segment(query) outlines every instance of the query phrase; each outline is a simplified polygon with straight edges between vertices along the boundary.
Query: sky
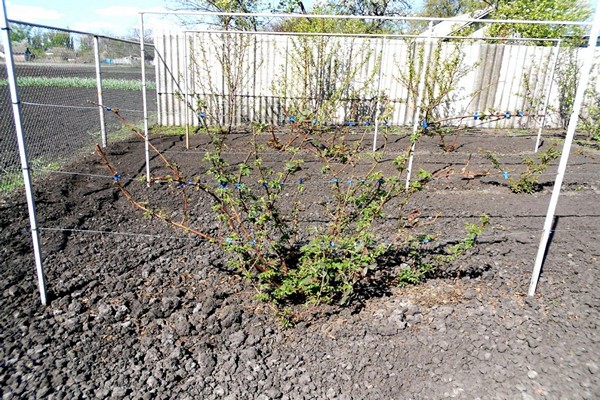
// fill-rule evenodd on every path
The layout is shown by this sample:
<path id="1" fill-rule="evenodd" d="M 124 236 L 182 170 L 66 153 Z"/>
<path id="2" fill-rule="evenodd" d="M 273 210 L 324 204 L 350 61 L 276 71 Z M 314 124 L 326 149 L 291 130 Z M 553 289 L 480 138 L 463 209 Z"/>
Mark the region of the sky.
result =
<path id="1" fill-rule="evenodd" d="M 7 15 L 9 19 L 22 21 L 62 28 L 68 28 L 80 31 L 115 36 L 125 36 L 131 33 L 134 28 L 139 28 L 140 22 L 139 11 L 165 11 L 170 2 L 163 0 L 6 0 Z M 168 26 L 168 21 L 159 16 L 149 15 L 144 17 L 145 23 L 145 28 L 158 29 Z"/>
<path id="2" fill-rule="evenodd" d="M 140 22 L 139 11 L 163 11 L 173 4 L 172 0 L 6 0 L 8 19 L 35 23 L 45 25 L 113 36 L 126 36 L 131 33 L 134 28 L 139 28 Z M 173 21 L 172 17 L 153 15 L 146 15 L 144 19 L 146 28 L 156 30 L 168 29 L 170 25 L 169 21 Z M 595 5 L 600 0 L 590 0 Z"/>

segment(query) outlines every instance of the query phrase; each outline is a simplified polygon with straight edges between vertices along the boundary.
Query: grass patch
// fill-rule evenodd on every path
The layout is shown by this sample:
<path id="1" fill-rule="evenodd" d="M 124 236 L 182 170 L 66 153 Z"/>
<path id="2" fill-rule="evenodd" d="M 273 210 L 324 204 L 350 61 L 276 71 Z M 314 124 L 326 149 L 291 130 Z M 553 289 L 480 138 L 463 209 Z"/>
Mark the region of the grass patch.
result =
<path id="1" fill-rule="evenodd" d="M 186 131 L 186 126 L 163 126 L 156 124 L 150 128 L 150 133 L 154 135 L 161 136 L 180 136 L 185 135 Z M 227 133 L 227 129 L 219 126 L 210 126 L 202 130 L 206 132 L 213 134 L 222 134 Z M 189 126 L 189 132 L 191 136 L 197 134 L 198 126 Z"/>
<path id="2" fill-rule="evenodd" d="M 0 195 L 7 195 L 21 189 L 24 184 L 24 180 L 20 167 L 10 171 L 3 169 L 0 173 Z M 58 171 L 60 168 L 60 163 L 55 161 L 51 162 L 41 159 L 37 159 L 30 162 L 31 174 L 32 181 L 40 176 L 42 176 L 45 172 L 54 171 Z"/>
<path id="3" fill-rule="evenodd" d="M 77 88 L 90 88 L 95 89 L 97 85 L 95 78 L 65 77 L 18 77 L 17 84 L 22 87 L 54 87 Z M 110 90 L 141 90 L 142 86 L 141 80 L 107 79 L 102 79 L 102 88 Z M 146 82 L 146 89 L 155 89 L 156 87 L 154 82 Z M 5 78 L 0 81 L 0 86 L 5 86 L 9 84 Z"/>
<path id="4" fill-rule="evenodd" d="M 150 130 L 153 135 L 159 135 L 163 136 L 174 135 L 174 136 L 185 135 L 186 131 L 186 126 L 169 126 L 153 125 Z M 195 127 L 191 126 L 190 129 L 190 134 L 193 134 Z"/>

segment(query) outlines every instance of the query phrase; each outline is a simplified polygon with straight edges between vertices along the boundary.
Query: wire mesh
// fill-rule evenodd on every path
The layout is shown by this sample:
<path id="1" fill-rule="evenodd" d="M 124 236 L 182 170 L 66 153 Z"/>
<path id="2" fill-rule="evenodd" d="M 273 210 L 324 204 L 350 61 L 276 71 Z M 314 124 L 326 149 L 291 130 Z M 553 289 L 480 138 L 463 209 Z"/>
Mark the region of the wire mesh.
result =
<path id="1" fill-rule="evenodd" d="M 21 105 L 24 133 L 32 168 L 39 171 L 58 169 L 63 163 L 83 154 L 92 152 L 95 144 L 101 143 L 101 127 L 94 39 L 93 35 L 52 29 L 19 23 L 11 22 L 10 27 Z M 132 124 L 139 125 L 143 119 L 143 115 L 140 44 L 102 37 L 98 39 L 103 106 L 119 109 L 121 114 Z M 0 115 L 0 126 L 2 133 L 0 140 L 0 188 L 2 192 L 9 191 L 20 185 L 21 178 L 13 116 L 11 112 L 5 112 Z M 106 112 L 106 130 L 109 141 L 121 140 L 131 134 L 130 129 Z M 154 81 L 154 68 L 147 68 L 146 85 L 150 123 L 156 122 L 156 93 Z M 6 78 L 6 70 L 4 65 L 0 73 L 0 106 L 4 110 L 10 110 L 10 96 Z M 145 61 L 149 66 L 153 61 L 154 51 L 152 46 L 147 47 Z"/>
<path id="2" fill-rule="evenodd" d="M 0 109 L 4 111 L 0 113 L 0 188 L 2 192 L 11 190 L 22 182 L 20 172 L 20 168 L 16 133 L 11 105 L 11 100 L 8 85 L 0 85 Z M 2 64 L 0 71 L 2 81 L 6 81 L 7 72 L 5 64 Z"/>
<path id="3" fill-rule="evenodd" d="M 141 52 L 139 43 L 127 43 L 102 37 L 99 41 L 100 53 L 102 58 L 101 71 L 103 99 L 104 105 L 113 109 L 118 109 L 120 114 L 130 123 L 139 127 L 143 121 L 142 85 Z M 146 73 L 146 91 L 148 108 L 149 124 L 156 124 L 156 98 L 155 71 L 151 63 L 154 63 L 154 50 L 152 46 L 146 46 L 145 51 Z M 118 120 L 111 115 L 106 115 L 106 127 L 109 141 L 118 141 L 131 134 L 131 131 Z"/>

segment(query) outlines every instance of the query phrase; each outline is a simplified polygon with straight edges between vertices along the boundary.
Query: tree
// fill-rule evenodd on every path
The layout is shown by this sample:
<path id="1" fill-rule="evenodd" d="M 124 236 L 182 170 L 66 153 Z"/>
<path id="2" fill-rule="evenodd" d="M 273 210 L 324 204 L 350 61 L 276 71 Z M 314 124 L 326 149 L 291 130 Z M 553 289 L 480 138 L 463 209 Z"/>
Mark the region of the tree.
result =
<path id="1" fill-rule="evenodd" d="M 327 0 L 314 6 L 312 13 L 322 13 L 336 15 L 355 15 L 366 16 L 360 20 L 362 27 L 359 33 L 370 33 L 391 32 L 396 25 L 390 21 L 369 19 L 368 16 L 406 16 L 411 8 L 409 0 Z M 210 11 L 217 12 L 242 12 L 249 13 L 269 10 L 270 2 L 263 0 L 174 0 L 177 5 L 176 10 Z M 219 23 L 226 28 L 246 30 L 255 30 L 262 26 L 263 22 L 255 18 L 237 18 L 224 16 L 219 18 Z M 302 0 L 281 0 L 271 11 L 290 13 L 309 13 Z M 296 21 L 271 24 L 268 28 L 281 31 L 296 30 L 292 29 Z M 356 31 L 356 24 L 343 22 L 338 25 L 349 25 Z"/>
<path id="2" fill-rule="evenodd" d="M 536 1 L 526 0 L 500 0 L 490 18 L 499 19 L 523 19 L 551 21 L 563 20 L 570 21 L 582 21 L 586 19 L 590 16 L 591 12 L 589 4 L 583 3 L 579 0 L 540 0 Z M 559 38 L 571 35 L 579 36 L 581 32 L 578 29 L 566 26 L 543 24 L 536 25 L 528 24 L 493 24 L 488 31 L 489 36 L 506 37 L 539 38 Z"/>
<path id="3" fill-rule="evenodd" d="M 73 49 L 73 43 L 70 34 L 66 32 L 49 32 L 45 34 L 44 43 L 45 47 L 48 48 L 60 47 L 62 48 Z"/>
<path id="4" fill-rule="evenodd" d="M 424 17 L 436 17 L 445 18 L 452 17 L 488 7 L 490 4 L 481 0 L 425 0 L 422 10 L 419 14 Z"/>
<path id="5" fill-rule="evenodd" d="M 338 14 L 373 16 L 406 16 L 411 7 L 410 2 L 405 0 L 375 0 L 371 1 L 367 0 L 329 0 L 329 4 L 336 10 Z"/>
<path id="6" fill-rule="evenodd" d="M 353 15 L 366 17 L 359 19 L 301 19 L 288 19 L 272 27 L 273 30 L 280 31 L 312 32 L 347 33 L 363 34 L 368 33 L 389 33 L 401 31 L 403 23 L 395 21 L 367 18 L 371 16 L 407 16 L 411 6 L 405 0 L 388 0 L 376 1 L 354 0 L 347 2 L 339 0 L 330 0 L 322 4 L 315 5 L 311 11 L 312 14 L 333 15 Z M 290 0 L 282 0 L 277 11 L 291 13 L 297 12 L 307 13 L 302 1 Z"/>
<path id="7" fill-rule="evenodd" d="M 352 33 L 356 34 L 375 33 L 376 29 L 370 24 L 361 19 L 346 19 L 324 18 L 288 18 L 270 27 L 271 30 L 282 32 L 299 32 L 322 33 Z M 313 14 L 324 15 L 340 15 L 332 5 L 316 5 L 312 11 Z"/>
<path id="8" fill-rule="evenodd" d="M 346 15 L 352 15 L 375 16 L 379 17 L 386 16 L 404 16 L 408 15 L 411 8 L 410 2 L 405 0 L 329 0 L 329 3 L 335 12 L 335 14 Z M 401 31 L 403 24 L 396 21 L 364 18 L 360 20 L 364 25 L 365 29 L 365 33 L 380 33 Z"/>
<path id="9" fill-rule="evenodd" d="M 19 42 L 24 41 L 28 39 L 31 33 L 32 27 L 30 26 L 23 25 L 11 24 L 10 31 L 10 38 L 12 42 Z"/>
<path id="10" fill-rule="evenodd" d="M 251 13 L 261 11 L 260 0 L 174 0 L 177 5 L 175 8 L 176 11 L 198 11 L 221 12 L 230 12 Z M 250 17 L 238 18 L 227 16 L 218 17 L 217 23 L 226 29 L 249 30 L 257 30 L 260 22 L 255 18 Z M 184 23 L 189 24 L 196 24 L 198 21 L 190 20 L 185 20 Z"/>
<path id="11" fill-rule="evenodd" d="M 124 39 L 132 41 L 139 42 L 140 38 L 140 29 L 138 28 L 132 28 L 129 33 L 123 37 Z M 144 42 L 147 43 L 151 43 L 153 40 L 153 31 L 150 29 L 145 29 L 144 32 Z"/>

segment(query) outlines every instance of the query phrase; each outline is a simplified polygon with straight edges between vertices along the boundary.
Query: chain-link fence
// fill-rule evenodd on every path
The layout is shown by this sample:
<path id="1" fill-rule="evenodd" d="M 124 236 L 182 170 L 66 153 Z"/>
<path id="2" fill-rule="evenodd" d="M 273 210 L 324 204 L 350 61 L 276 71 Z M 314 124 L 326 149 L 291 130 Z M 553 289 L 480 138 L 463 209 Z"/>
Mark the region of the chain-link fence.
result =
<path id="1" fill-rule="evenodd" d="M 143 111 L 141 53 L 139 43 L 78 32 L 57 29 L 11 21 L 10 26 L 12 48 L 22 108 L 23 128 L 31 165 L 34 174 L 59 168 L 65 162 L 84 153 L 93 151 L 94 144 L 102 142 L 98 82 L 101 81 L 102 105 L 119 111 L 128 122 L 136 124 L 143 122 Z M 5 65 L 0 68 L 0 107 L 4 112 L 0 113 L 0 193 L 10 192 L 22 183 L 13 116 L 10 111 L 11 103 Z M 150 124 L 156 122 L 156 95 L 154 73 L 154 46 L 148 45 L 145 49 L 147 104 Z M 107 141 L 120 140 L 132 133 L 119 120 L 104 110 Z M 96 66 L 96 47 L 98 51 L 99 75 Z"/>

